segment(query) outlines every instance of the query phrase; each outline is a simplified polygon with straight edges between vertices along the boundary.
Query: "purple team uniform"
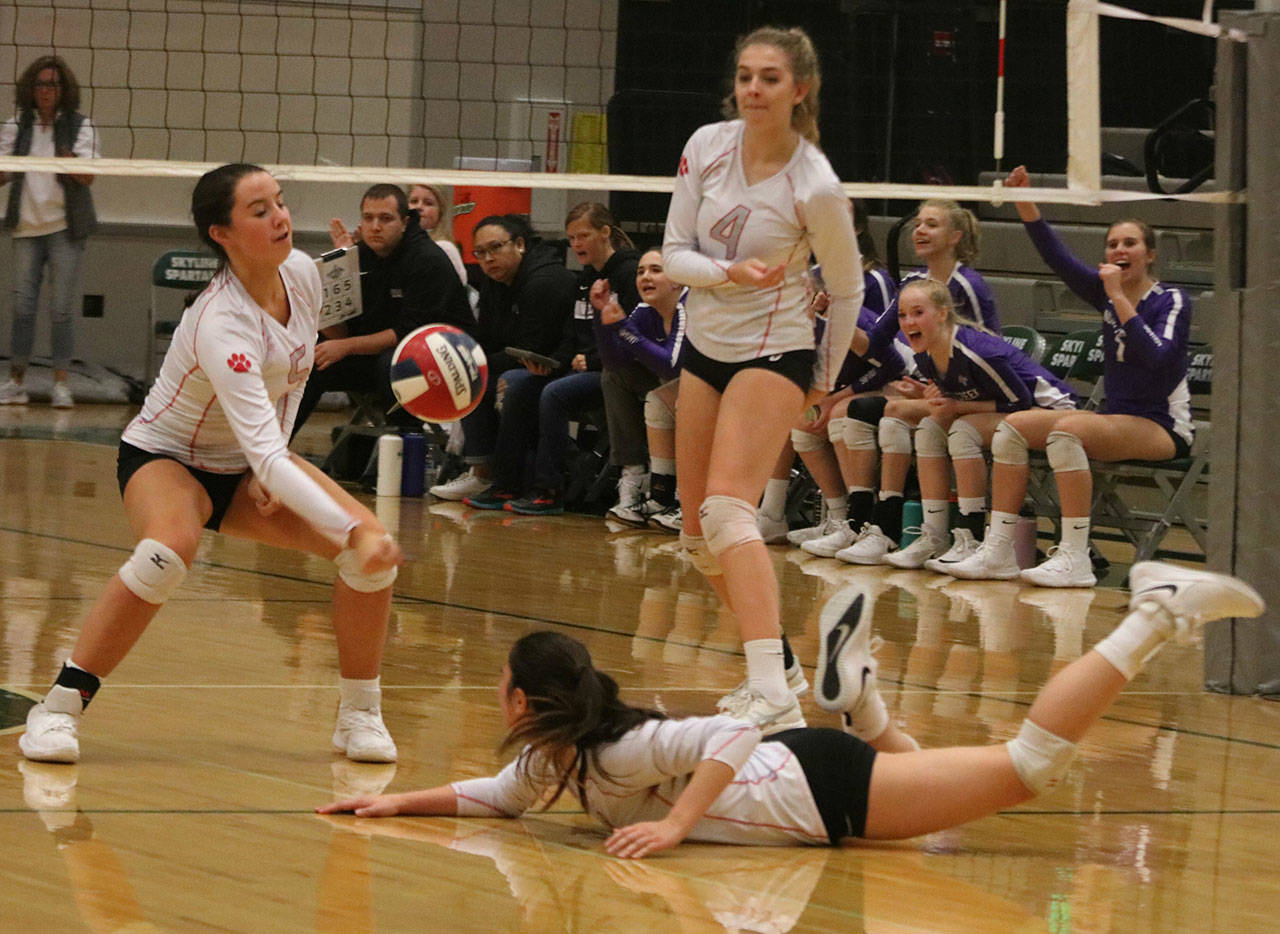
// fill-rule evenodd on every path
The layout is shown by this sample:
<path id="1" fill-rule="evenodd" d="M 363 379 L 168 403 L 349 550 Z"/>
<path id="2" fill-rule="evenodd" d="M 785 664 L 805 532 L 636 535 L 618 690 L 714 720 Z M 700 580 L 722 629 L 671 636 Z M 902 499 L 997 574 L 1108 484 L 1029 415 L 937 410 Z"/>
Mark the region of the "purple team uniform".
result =
<path id="1" fill-rule="evenodd" d="M 961 401 L 996 401 L 996 412 L 1010 412 L 1035 407 L 1053 409 L 1075 409 L 1075 396 L 1067 385 L 1002 338 L 962 325 L 957 329 L 952 342 L 952 351 L 945 373 L 939 374 L 933 359 L 927 352 L 914 355 L 921 376 L 937 384 L 946 397 Z"/>
<path id="2" fill-rule="evenodd" d="M 997 335 L 1002 333 L 1002 327 L 991 290 L 981 275 L 975 270 L 962 264 L 957 264 L 947 283 L 957 314 L 961 319 L 978 323 Z M 899 333 L 897 295 L 877 320 L 873 328 L 867 331 L 871 344 L 870 354 L 886 346 Z M 916 270 L 904 276 L 898 291 L 914 280 L 928 279 L 926 270 Z"/>
<path id="3" fill-rule="evenodd" d="M 1097 271 L 1074 256 L 1045 220 L 1023 224 L 1044 261 L 1076 295 L 1103 313 L 1104 375 L 1106 394 L 1101 413 L 1134 415 L 1152 420 L 1189 446 L 1195 438 L 1190 409 L 1190 393 L 1186 382 L 1188 341 L 1192 307 L 1189 297 L 1180 289 L 1155 283 L 1136 305 L 1136 315 L 1123 325 L 1119 321 Z"/>
<path id="4" fill-rule="evenodd" d="M 597 340 L 604 360 L 634 360 L 656 375 L 662 384 L 678 377 L 685 344 L 685 303 L 688 293 L 686 288 L 679 297 L 669 333 L 665 328 L 660 314 L 646 303 L 640 301 L 626 318 L 612 325 L 603 325 L 596 314 Z"/>

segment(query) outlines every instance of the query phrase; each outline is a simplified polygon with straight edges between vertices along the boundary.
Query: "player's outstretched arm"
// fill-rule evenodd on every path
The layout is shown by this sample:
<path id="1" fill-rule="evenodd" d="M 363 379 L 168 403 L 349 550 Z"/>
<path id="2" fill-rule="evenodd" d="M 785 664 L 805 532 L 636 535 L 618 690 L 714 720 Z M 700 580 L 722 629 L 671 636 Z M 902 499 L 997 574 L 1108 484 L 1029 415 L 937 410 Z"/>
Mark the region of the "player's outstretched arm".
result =
<path id="1" fill-rule="evenodd" d="M 327 814 L 350 812 L 360 817 L 421 816 L 455 816 L 457 812 L 457 799 L 451 784 L 428 789 L 396 794 L 371 795 L 339 800 L 316 808 L 316 813 Z"/>
<path id="2" fill-rule="evenodd" d="M 714 759 L 705 759 L 697 766 L 688 784 L 678 797 L 665 820 L 633 824 L 616 829 L 605 842 L 605 849 L 609 854 L 622 858 L 640 858 L 678 845 L 687 835 L 733 779 L 734 769 L 725 763 Z"/>

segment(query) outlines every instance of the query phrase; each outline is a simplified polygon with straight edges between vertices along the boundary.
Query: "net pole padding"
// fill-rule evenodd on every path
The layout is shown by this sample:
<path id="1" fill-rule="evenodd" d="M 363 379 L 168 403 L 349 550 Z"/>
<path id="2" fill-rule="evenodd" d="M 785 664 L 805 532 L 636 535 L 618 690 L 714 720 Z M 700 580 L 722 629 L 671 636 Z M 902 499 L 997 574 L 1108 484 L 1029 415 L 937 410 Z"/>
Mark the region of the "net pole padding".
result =
<path id="1" fill-rule="evenodd" d="M 1000 0 L 999 7 L 996 90 L 996 106 L 994 116 L 993 156 L 997 173 L 1000 171 L 1004 153 L 1004 95 L 1007 0 Z"/>
<path id="2" fill-rule="evenodd" d="M 369 166 L 357 167 L 262 164 L 281 181 L 355 183 L 391 182 L 406 185 L 423 182 L 450 185 L 520 187 L 559 190 L 626 191 L 670 194 L 674 186 L 674 176 L 611 175 L 483 171 Z M 1247 198 L 1244 191 L 1193 192 L 1175 196 L 1128 190 L 1086 190 L 1049 187 L 1011 188 L 996 186 L 972 186 L 850 182 L 841 185 L 849 197 L 903 199 L 949 198 L 958 201 L 993 202 L 1031 201 L 1050 204 L 1096 205 L 1111 202 L 1170 200 L 1219 203 L 1241 203 Z M 195 178 L 225 163 L 101 159 L 76 159 L 75 169 L 78 174 L 127 177 Z M 0 156 L 0 172 L 65 172 L 68 167 L 66 158 L 31 156 Z"/>
<path id="3" fill-rule="evenodd" d="M 1068 156 L 1066 170 L 1068 188 L 1076 190 L 1097 190 L 1101 188 L 1101 136 L 1099 90 L 1099 45 L 1097 4 L 1069 0 L 1066 13 L 1066 66 L 1068 129 Z"/>

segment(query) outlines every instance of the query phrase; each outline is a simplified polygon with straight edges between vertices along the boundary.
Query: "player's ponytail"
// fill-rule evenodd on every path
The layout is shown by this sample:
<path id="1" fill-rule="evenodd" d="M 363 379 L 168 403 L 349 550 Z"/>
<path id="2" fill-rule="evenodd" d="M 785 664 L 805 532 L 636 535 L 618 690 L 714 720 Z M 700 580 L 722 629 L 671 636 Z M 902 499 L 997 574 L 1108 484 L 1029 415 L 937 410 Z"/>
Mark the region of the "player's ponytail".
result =
<path id="1" fill-rule="evenodd" d="M 514 644 L 507 659 L 511 672 L 509 690 L 523 689 L 529 706 L 526 714 L 512 727 L 502 745 L 504 749 L 520 743 L 528 747 L 519 760 L 521 768 L 530 768 L 536 759 L 540 768 L 550 768 L 558 787 L 547 805 L 555 801 L 572 780 L 580 791 L 588 764 L 599 770 L 596 747 L 616 740 L 647 719 L 663 719 L 662 713 L 629 706 L 620 700 L 618 684 L 608 675 L 595 669 L 584 645 L 576 639 L 544 630 L 527 635 Z"/>

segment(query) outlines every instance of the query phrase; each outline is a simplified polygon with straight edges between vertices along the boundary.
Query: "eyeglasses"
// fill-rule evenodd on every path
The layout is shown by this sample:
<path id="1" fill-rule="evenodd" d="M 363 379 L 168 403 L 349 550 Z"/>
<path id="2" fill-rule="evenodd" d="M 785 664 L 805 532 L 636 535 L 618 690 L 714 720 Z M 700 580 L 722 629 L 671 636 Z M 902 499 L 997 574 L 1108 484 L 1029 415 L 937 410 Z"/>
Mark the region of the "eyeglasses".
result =
<path id="1" fill-rule="evenodd" d="M 38 89 L 43 88 L 60 88 L 60 82 L 56 81 L 46 81 L 38 80 L 33 83 L 33 87 Z"/>
<path id="2" fill-rule="evenodd" d="M 492 255 L 496 255 L 501 249 L 513 241 L 509 239 L 507 240 L 489 244 L 483 247 L 473 247 L 473 253 L 477 260 L 483 260 Z"/>

